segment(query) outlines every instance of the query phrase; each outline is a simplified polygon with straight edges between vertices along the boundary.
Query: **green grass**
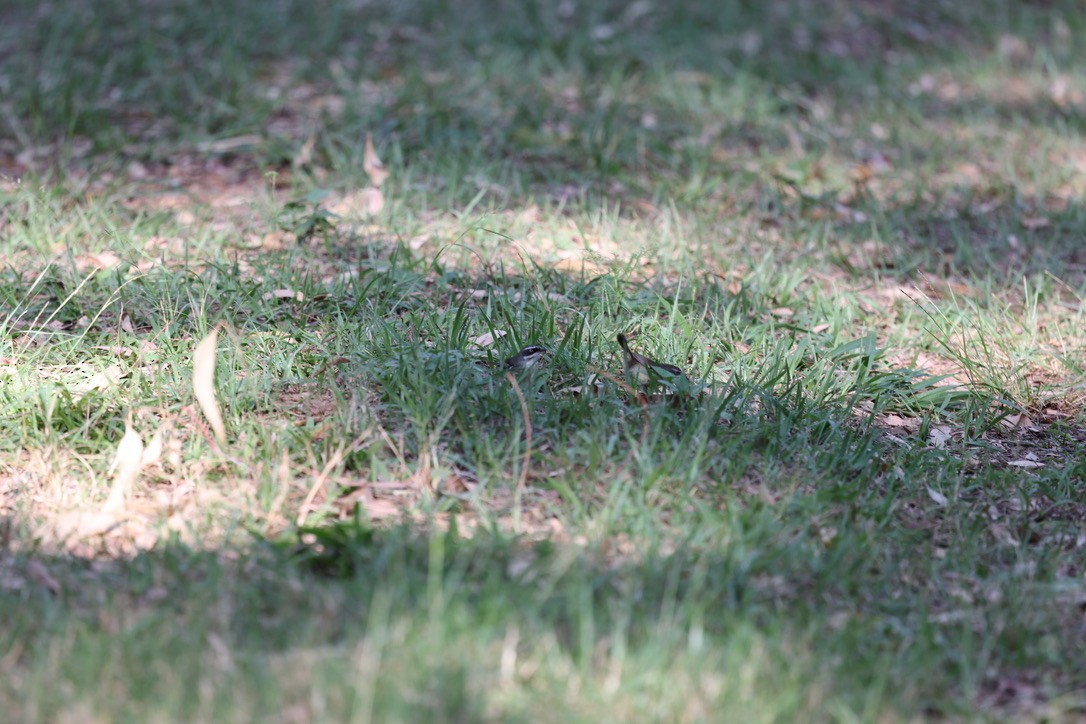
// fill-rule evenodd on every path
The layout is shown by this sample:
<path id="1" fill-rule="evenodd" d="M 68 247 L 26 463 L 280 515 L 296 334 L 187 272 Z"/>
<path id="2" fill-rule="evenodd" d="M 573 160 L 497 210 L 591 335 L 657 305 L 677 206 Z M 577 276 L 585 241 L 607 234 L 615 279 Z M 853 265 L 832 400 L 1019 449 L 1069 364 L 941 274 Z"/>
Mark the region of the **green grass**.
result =
<path id="1" fill-rule="evenodd" d="M 1084 172 L 1081 16 L 1074 2 L 862 3 L 457 3 L 199 3 L 168 0 L 145 3 L 14 3 L 0 13 L 0 645 L 0 705 L 14 720 L 885 721 L 924 719 L 1074 719 L 1086 707 L 1081 532 L 1086 513 Z M 634 347 L 686 370 L 692 390 L 643 400 L 624 381 L 615 334 L 637 330 Z M 219 447 L 192 391 L 194 348 L 218 325 L 216 392 L 228 433 Z M 122 512 L 104 511 L 127 423 L 156 454 L 144 465 Z M 365 135 L 371 132 L 389 173 L 380 210 L 366 214 Z M 551 349 L 544 366 L 508 380 L 497 363 L 529 343 Z"/>

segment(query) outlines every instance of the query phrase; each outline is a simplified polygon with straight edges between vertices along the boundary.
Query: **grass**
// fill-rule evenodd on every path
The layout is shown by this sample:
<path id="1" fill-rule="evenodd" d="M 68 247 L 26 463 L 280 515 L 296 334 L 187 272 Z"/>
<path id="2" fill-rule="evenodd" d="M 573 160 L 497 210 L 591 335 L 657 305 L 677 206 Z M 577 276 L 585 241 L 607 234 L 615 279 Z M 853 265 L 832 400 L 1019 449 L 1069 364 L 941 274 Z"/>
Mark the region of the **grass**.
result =
<path id="1" fill-rule="evenodd" d="M 442 3 L 205 5 L 165 0 L 141 4 L 13 3 L 0 18 L 0 566 L 0 703 L 17 720 L 743 720 L 1075 719 L 1084 711 L 1082 481 L 1086 479 L 1083 158 L 1082 20 L 1073 3 L 688 3 L 676 10 L 649 3 Z M 615 334 L 637 330 L 634 347 L 686 370 L 692 391 L 641 398 L 624 379 Z M 218 327 L 215 392 L 228 432 L 219 446 L 191 388 L 196 345 Z M 148 449 L 121 511 L 105 505 L 124 468 L 113 464 L 129 427 Z M 497 363 L 529 343 L 551 349 L 542 368 L 507 378 Z M 369 132 L 390 175 L 380 186 L 363 148 Z"/>

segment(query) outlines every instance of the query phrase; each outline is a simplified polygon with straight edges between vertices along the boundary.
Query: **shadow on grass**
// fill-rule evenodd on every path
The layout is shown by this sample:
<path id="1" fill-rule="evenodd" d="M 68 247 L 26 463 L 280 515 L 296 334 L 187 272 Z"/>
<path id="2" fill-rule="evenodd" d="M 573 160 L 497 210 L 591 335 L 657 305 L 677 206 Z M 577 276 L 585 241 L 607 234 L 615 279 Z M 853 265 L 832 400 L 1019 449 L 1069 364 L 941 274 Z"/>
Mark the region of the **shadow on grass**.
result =
<path id="1" fill-rule="evenodd" d="M 364 710 L 378 716 L 460 721 L 499 714 L 507 720 L 646 713 L 669 719 L 712 714 L 754 714 L 761 718 L 818 718 L 830 711 L 898 716 L 955 715 L 979 711 L 1030 714 L 1067 691 L 1084 642 L 1070 619 L 1054 651 L 1052 617 L 1060 618 L 1058 601 L 1037 603 L 1047 576 L 998 581 L 985 570 L 1008 565 L 994 550 L 973 558 L 942 546 L 922 530 L 884 535 L 894 516 L 875 520 L 854 509 L 781 521 L 781 511 L 768 506 L 734 514 L 710 541 L 681 543 L 673 551 L 564 543 L 478 531 L 473 539 L 415 525 L 377 529 L 353 520 L 242 547 L 206 552 L 168 543 L 128 560 L 86 560 L 9 552 L 0 561 L 4 682 L 0 694 L 9 712 L 51 718 L 75 710 L 111 716 L 241 719 L 287 712 L 343 718 Z M 994 701 L 1009 676 L 1030 690 L 1020 699 Z M 975 543 L 972 522 L 958 532 L 967 546 Z"/>
<path id="2" fill-rule="evenodd" d="M 1041 706 L 1073 707 L 1073 673 L 1082 666 L 1083 639 L 1059 588 L 1076 575 L 1067 545 L 1081 522 L 1073 469 L 1024 483 L 1018 475 L 961 461 L 948 465 L 949 451 L 918 445 L 904 451 L 874 428 L 856 424 L 849 400 L 814 404 L 799 390 L 770 392 L 748 383 L 708 415 L 663 405 L 652 406 L 650 439 L 627 433 L 640 474 L 589 475 L 574 492 L 604 517 L 623 499 L 637 500 L 630 521 L 591 543 L 545 532 L 513 536 L 500 518 L 487 520 L 452 498 L 438 503 L 420 524 L 374 526 L 356 517 L 199 551 L 164 535 L 152 550 L 124 558 L 9 548 L 0 559 L 0 671 L 7 710 L 49 718 L 88 708 L 109 717 L 165 715 L 189 719 L 267 717 L 284 710 L 342 718 L 364 710 L 379 717 L 537 720 L 544 711 L 561 718 L 645 713 L 668 719 L 726 714 L 759 718 L 816 718 L 830 711 L 892 716 L 955 715 L 984 710 L 1032 714 Z M 994 701 L 1009 677 L 1037 697 Z M 690 483 L 680 475 L 684 462 L 704 472 Z M 471 521 L 471 537 L 461 534 L 460 521 Z M 485 409 L 463 421 L 478 426 Z"/>

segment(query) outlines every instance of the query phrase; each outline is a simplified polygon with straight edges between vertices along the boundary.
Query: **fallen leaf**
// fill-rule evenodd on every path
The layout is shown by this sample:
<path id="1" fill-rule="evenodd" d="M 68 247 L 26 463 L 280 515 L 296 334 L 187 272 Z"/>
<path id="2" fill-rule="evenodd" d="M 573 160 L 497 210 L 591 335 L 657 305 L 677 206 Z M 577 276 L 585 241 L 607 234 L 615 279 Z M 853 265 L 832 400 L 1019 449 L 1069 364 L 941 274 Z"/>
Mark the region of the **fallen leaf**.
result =
<path id="1" fill-rule="evenodd" d="M 995 540 L 999 543 L 1017 548 L 1021 544 L 1008 527 L 1001 523 L 995 523 L 989 526 L 989 530 Z"/>
<path id="2" fill-rule="evenodd" d="M 928 439 L 932 446 L 937 448 L 941 448 L 945 447 L 947 442 L 951 439 L 952 435 L 950 427 L 945 425 L 933 425 L 929 430 Z"/>
<path id="3" fill-rule="evenodd" d="M 307 139 L 295 154 L 292 160 L 292 165 L 297 168 L 307 166 L 311 163 L 316 143 L 316 133 L 311 133 Z"/>
<path id="4" fill-rule="evenodd" d="M 215 393 L 214 382 L 218 328 L 216 327 L 197 345 L 193 355 L 193 387 L 195 396 L 200 407 L 212 428 L 220 445 L 225 444 L 225 428 Z"/>
<path id="5" fill-rule="evenodd" d="M 593 393 L 599 392 L 603 386 L 597 375 L 593 373 L 587 376 L 582 384 L 565 387 L 558 390 L 555 394 L 571 394 L 575 396 L 588 392 Z"/>
<path id="6" fill-rule="evenodd" d="M 346 194 L 341 198 L 332 201 L 328 207 L 330 211 L 338 216 L 346 218 L 363 218 L 377 215 L 383 210 L 385 201 L 382 191 L 375 186 L 370 186 Z"/>
<path id="7" fill-rule="evenodd" d="M 930 498 L 938 505 L 944 507 L 948 505 L 948 500 L 945 495 L 929 486 L 926 486 L 926 490 Z"/>
<path id="8" fill-rule="evenodd" d="M 357 195 L 357 209 L 360 215 L 373 216 L 379 214 L 384 208 L 384 199 L 383 192 L 375 186 L 362 189 Z"/>
<path id="9" fill-rule="evenodd" d="M 826 323 L 822 323 L 815 326 L 811 328 L 810 332 L 816 334 L 820 334 L 826 331 L 830 328 L 830 325 Z"/>
<path id="10" fill-rule="evenodd" d="M 1028 469 L 1045 467 L 1043 463 L 1034 460 L 1024 459 L 1018 459 L 1020 460 L 1011 461 L 1007 463 L 1010 466 Z"/>
<path id="11" fill-rule="evenodd" d="M 1031 427 L 1033 423 L 1029 416 L 1023 413 L 1018 413 L 1007 416 L 1000 421 L 1000 425 L 1006 429 L 1021 429 Z"/>
<path id="12" fill-rule="evenodd" d="M 865 184 L 874 174 L 873 170 L 866 164 L 861 163 L 851 168 L 849 174 L 852 181 L 857 184 Z"/>
<path id="13" fill-rule="evenodd" d="M 1065 107 L 1069 105 L 1082 105 L 1086 97 L 1078 90 L 1073 88 L 1070 83 L 1068 77 L 1064 76 L 1060 76 L 1053 80 L 1049 91 L 1051 99 L 1055 104 L 1061 107 Z"/>
<path id="14" fill-rule="evenodd" d="M 366 133 L 363 164 L 364 170 L 370 179 L 374 187 L 380 187 L 389 176 L 389 172 L 384 166 L 377 154 L 374 147 L 371 133 Z"/>
<path id="15" fill-rule="evenodd" d="M 132 427 L 130 420 L 125 420 L 126 431 L 119 444 L 110 468 L 110 472 L 115 472 L 114 482 L 107 500 L 102 511 L 109 512 L 123 509 L 127 498 L 142 466 L 144 447 L 142 440 Z"/>
<path id="16" fill-rule="evenodd" d="M 201 142 L 195 145 L 198 151 L 208 153 L 231 153 L 245 149 L 247 150 L 260 144 L 262 140 L 261 136 L 254 134 L 244 135 Z"/>
<path id="17" fill-rule="evenodd" d="M 124 523 L 124 519 L 113 512 L 99 511 L 72 511 L 57 516 L 39 529 L 39 535 L 48 540 L 59 542 L 70 546 L 86 538 L 99 535 L 105 535 Z"/>
<path id="18" fill-rule="evenodd" d="M 141 467 L 151 466 L 159 463 L 162 455 L 163 447 L 163 432 L 160 427 L 155 432 L 151 439 L 143 450 L 141 458 Z"/>
<path id="19" fill-rule="evenodd" d="M 375 498 L 375 499 L 364 501 L 362 506 L 369 518 L 374 520 L 378 519 L 403 516 L 404 511 L 403 507 L 383 498 Z"/>
<path id="20" fill-rule="evenodd" d="M 483 348 L 491 346 L 494 342 L 507 334 L 507 332 L 503 330 L 495 330 L 493 333 L 489 331 L 471 340 L 470 344 L 476 347 Z"/>
<path id="21" fill-rule="evenodd" d="M 834 207 L 835 216 L 838 220 L 860 224 L 867 222 L 867 214 L 857 209 L 854 209 L 845 204 L 837 203 Z M 813 211 L 819 211 L 818 208 Z"/>
<path id="22" fill-rule="evenodd" d="M 787 318 L 793 316 L 795 313 L 793 309 L 785 307 L 780 307 L 769 310 L 770 314 L 776 317 L 783 318 Z"/>
<path id="23" fill-rule="evenodd" d="M 30 578 L 50 592 L 53 596 L 59 596 L 62 592 L 62 588 L 60 584 L 51 574 L 46 566 L 38 560 L 30 560 L 27 565 L 27 573 Z"/>
<path id="24" fill-rule="evenodd" d="M 72 386 L 70 390 L 73 400 L 77 401 L 89 392 L 99 390 L 107 389 L 119 383 L 125 374 L 120 365 L 114 364 L 101 371 L 96 373 L 85 381 Z"/>
<path id="25" fill-rule="evenodd" d="M 1029 46 L 1023 38 L 1009 34 L 1005 34 L 999 37 L 997 45 L 997 51 L 1004 59 L 1014 62 L 1023 62 L 1029 58 L 1031 53 Z"/>
<path id="26" fill-rule="evenodd" d="M 81 273 L 86 273 L 92 271 L 100 271 L 113 268 L 119 266 L 121 262 L 121 258 L 109 250 L 101 252 L 95 253 L 82 254 L 76 257 L 74 261 L 77 270 Z"/>
<path id="27" fill-rule="evenodd" d="M 605 42 L 613 38 L 616 32 L 613 26 L 608 24 L 601 24 L 592 28 L 590 32 L 590 37 L 593 41 L 600 42 Z"/>
<path id="28" fill-rule="evenodd" d="M 582 256 L 572 256 L 557 259 L 552 265 L 555 270 L 573 273 L 579 273 L 589 276 L 595 275 L 598 276 L 608 273 L 606 267 L 590 259 L 585 258 Z"/>

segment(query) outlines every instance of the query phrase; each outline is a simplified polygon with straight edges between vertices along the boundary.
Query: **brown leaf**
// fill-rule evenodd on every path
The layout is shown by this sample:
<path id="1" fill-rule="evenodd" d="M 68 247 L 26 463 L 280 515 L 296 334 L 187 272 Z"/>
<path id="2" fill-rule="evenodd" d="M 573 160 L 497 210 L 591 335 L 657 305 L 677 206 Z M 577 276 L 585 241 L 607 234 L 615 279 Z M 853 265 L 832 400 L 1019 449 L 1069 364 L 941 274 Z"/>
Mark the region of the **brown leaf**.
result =
<path id="1" fill-rule="evenodd" d="M 1025 429 L 1031 427 L 1033 424 L 1029 416 L 1023 413 L 1009 415 L 1000 421 L 1000 425 L 1006 429 Z"/>
<path id="2" fill-rule="evenodd" d="M 795 313 L 793 309 L 785 307 L 780 307 L 769 310 L 770 314 L 776 317 L 781 318 L 787 318 L 793 316 Z"/>
<path id="3" fill-rule="evenodd" d="M 864 184 L 875 174 L 869 165 L 860 163 L 850 169 L 849 174 L 852 181 L 857 184 Z"/>
<path id="4" fill-rule="evenodd" d="M 92 271 L 99 271 L 116 267 L 121 265 L 121 258 L 109 250 L 95 253 L 82 254 L 76 257 L 74 261 L 77 270 L 81 273 L 86 273 Z"/>
<path id="5" fill-rule="evenodd" d="M 558 258 L 553 264 L 553 268 L 560 271 L 590 275 L 604 275 L 608 270 L 600 264 L 590 259 L 579 256 Z"/>
<path id="6" fill-rule="evenodd" d="M 371 133 L 367 133 L 365 141 L 363 167 L 374 187 L 380 187 L 389 176 L 389 172 L 384 166 L 377 154 L 374 147 Z"/>

